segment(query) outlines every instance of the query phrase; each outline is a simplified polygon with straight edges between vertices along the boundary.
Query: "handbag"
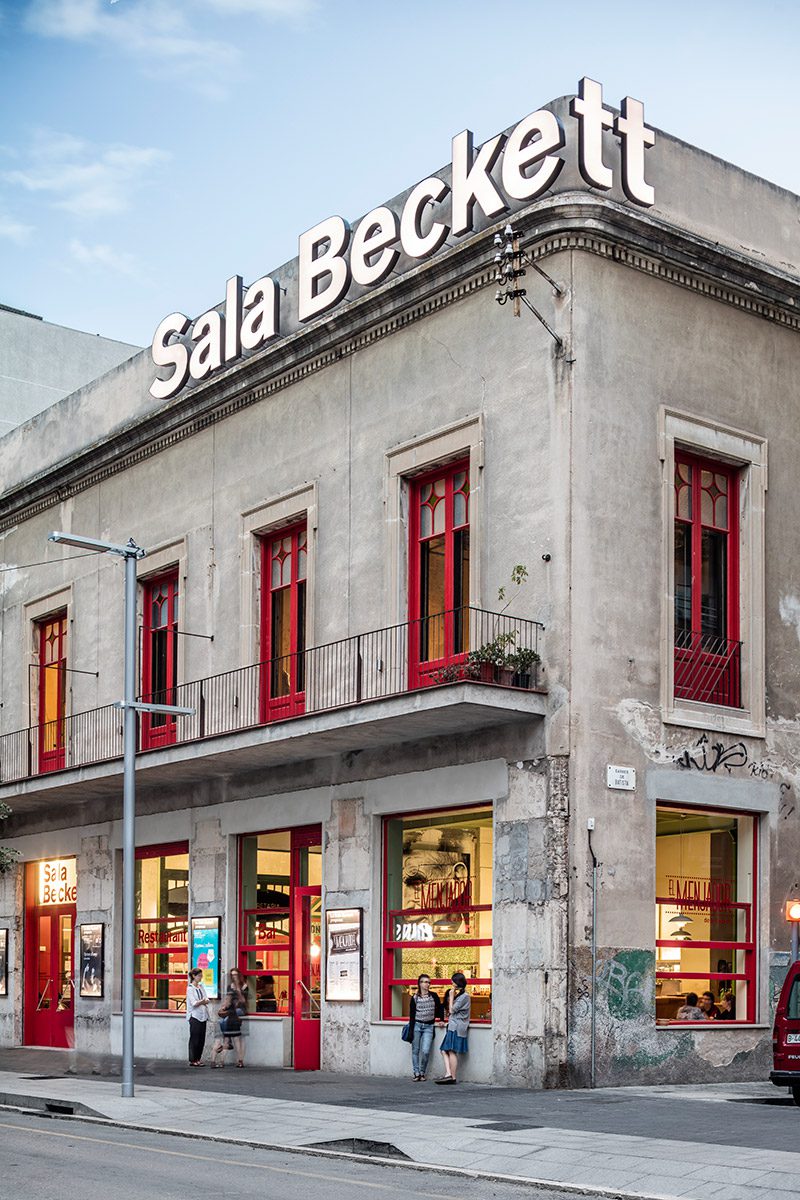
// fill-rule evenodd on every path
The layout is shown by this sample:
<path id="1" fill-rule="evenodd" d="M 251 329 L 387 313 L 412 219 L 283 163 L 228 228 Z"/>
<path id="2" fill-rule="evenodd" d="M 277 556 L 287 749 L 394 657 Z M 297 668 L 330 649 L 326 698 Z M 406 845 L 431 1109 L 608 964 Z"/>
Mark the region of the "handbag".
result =
<path id="1" fill-rule="evenodd" d="M 411 1043 L 413 1040 L 413 1031 L 410 1022 L 403 1025 L 401 1033 L 401 1038 L 404 1042 Z"/>

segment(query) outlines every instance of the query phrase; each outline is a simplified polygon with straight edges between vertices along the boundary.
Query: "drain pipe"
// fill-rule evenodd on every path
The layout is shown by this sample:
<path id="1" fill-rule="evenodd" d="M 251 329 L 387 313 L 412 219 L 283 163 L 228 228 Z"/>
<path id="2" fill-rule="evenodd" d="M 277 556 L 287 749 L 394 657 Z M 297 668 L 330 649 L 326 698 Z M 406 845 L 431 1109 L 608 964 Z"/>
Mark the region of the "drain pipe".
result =
<path id="1" fill-rule="evenodd" d="M 589 853 L 592 859 L 592 909 L 591 932 L 591 1030 L 590 1035 L 591 1057 L 590 1088 L 596 1088 L 596 983 L 597 961 L 597 899 L 599 863 L 592 846 L 592 833 L 595 827 L 594 818 L 589 818 L 587 824 Z"/>

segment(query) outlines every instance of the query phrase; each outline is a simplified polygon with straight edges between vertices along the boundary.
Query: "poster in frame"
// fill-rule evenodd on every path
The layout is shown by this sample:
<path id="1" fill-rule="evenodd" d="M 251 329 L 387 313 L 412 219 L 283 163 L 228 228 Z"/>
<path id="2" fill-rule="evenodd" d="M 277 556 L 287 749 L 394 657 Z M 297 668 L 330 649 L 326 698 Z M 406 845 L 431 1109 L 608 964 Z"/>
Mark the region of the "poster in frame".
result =
<path id="1" fill-rule="evenodd" d="M 104 994 L 104 925 L 100 923 L 80 924 L 80 980 L 79 997 L 89 999 L 102 999 Z"/>
<path id="2" fill-rule="evenodd" d="M 203 985 L 209 999 L 218 999 L 220 982 L 220 917 L 200 917 L 191 919 L 191 967 L 203 970 Z"/>
<path id="3" fill-rule="evenodd" d="M 326 909 L 326 950 L 325 1001 L 345 1001 L 355 1002 L 363 1000 L 363 909 L 359 908 Z"/>

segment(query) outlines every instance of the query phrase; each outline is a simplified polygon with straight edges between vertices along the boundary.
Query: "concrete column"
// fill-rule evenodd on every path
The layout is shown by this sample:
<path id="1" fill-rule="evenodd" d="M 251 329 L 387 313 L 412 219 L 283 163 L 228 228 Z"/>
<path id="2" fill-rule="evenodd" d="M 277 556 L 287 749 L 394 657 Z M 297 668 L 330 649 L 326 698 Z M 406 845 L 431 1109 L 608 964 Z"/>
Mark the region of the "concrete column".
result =
<path id="1" fill-rule="evenodd" d="M 75 1048 L 84 1053 L 101 1055 L 111 1053 L 110 1022 L 112 1007 L 112 966 L 115 946 L 113 854 L 107 834 L 81 838 L 76 864 L 77 878 L 77 901 L 75 943 L 75 960 L 73 974 L 75 981 Z M 80 958 L 80 926 L 87 923 L 101 923 L 104 927 L 104 997 L 96 999 L 81 998 L 79 994 L 82 965 Z"/>
<path id="2" fill-rule="evenodd" d="M 330 819 L 324 824 L 323 841 L 323 883 L 325 908 L 360 907 L 364 909 L 364 985 L 362 1002 L 322 1002 L 322 1067 L 326 1070 L 367 1075 L 370 1068 L 370 990 L 373 977 L 379 987 L 379 971 L 372 972 L 368 953 L 370 942 L 370 884 L 372 876 L 371 822 L 364 814 L 364 807 L 362 798 L 337 798 L 333 796 Z"/>
<path id="3" fill-rule="evenodd" d="M 553 758 L 509 765 L 509 794 L 495 805 L 495 851 L 493 947 L 493 1082 L 535 1088 L 557 1085 L 566 1065 L 567 837 L 568 788 L 566 758 Z"/>
<path id="4" fill-rule="evenodd" d="M 8 998 L 0 1002 L 0 1046 L 13 1046 L 21 1044 L 22 1034 L 23 987 L 23 935 L 24 893 L 23 889 L 24 869 L 23 864 L 16 864 L 0 877 L 0 927 L 8 929 Z"/>

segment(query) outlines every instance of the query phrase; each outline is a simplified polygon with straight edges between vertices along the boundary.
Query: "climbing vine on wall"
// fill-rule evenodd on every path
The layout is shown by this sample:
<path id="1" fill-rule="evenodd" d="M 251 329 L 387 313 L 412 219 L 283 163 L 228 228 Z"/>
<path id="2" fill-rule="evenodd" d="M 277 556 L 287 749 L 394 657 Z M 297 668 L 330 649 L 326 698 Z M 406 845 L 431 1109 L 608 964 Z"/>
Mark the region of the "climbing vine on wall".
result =
<path id="1" fill-rule="evenodd" d="M 7 847 L 0 846 L 0 875 L 5 874 L 15 862 L 20 852 Z M 6 820 L 11 812 L 10 808 L 2 802 L 0 802 L 0 822 Z"/>

